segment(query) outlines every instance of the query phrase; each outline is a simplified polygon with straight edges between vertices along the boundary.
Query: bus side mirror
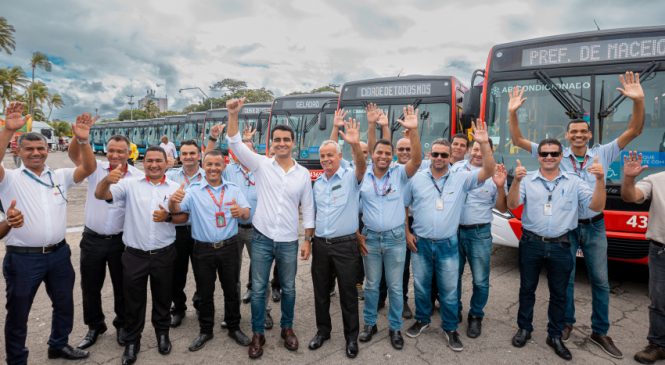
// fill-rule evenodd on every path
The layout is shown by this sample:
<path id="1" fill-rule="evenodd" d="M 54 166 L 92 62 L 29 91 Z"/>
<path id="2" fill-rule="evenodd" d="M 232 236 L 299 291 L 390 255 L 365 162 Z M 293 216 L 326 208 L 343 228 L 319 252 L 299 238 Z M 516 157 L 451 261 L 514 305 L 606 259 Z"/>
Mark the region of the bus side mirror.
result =
<path id="1" fill-rule="evenodd" d="M 327 129 L 327 118 L 321 113 L 318 118 L 319 118 L 319 121 L 318 126 L 319 130 L 324 131 Z"/>
<path id="2" fill-rule="evenodd" d="M 481 99 L 483 87 L 482 85 L 477 85 L 472 87 L 471 87 L 469 91 L 465 94 L 463 104 L 463 110 L 461 120 L 462 126 L 464 130 L 471 128 L 471 124 L 473 120 L 480 117 L 480 111 Z"/>

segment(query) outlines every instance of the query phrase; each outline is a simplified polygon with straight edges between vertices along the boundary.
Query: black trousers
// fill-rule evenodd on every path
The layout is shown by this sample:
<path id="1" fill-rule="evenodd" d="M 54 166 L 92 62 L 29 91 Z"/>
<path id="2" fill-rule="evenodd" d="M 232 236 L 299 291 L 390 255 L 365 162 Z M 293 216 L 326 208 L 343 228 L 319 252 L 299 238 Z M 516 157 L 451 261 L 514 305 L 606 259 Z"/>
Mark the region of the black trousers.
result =
<path id="1" fill-rule="evenodd" d="M 169 332 L 170 318 L 169 311 L 172 298 L 172 286 L 173 268 L 176 257 L 176 250 L 173 243 L 163 251 L 153 254 L 141 252 L 127 248 L 122 256 L 123 270 L 123 283 L 125 302 L 125 315 L 126 343 L 139 343 L 145 324 L 147 296 L 147 285 L 149 279 L 152 298 L 152 323 L 157 335 Z"/>
<path id="2" fill-rule="evenodd" d="M 408 292 L 410 277 L 410 271 L 411 253 L 407 245 L 406 255 L 404 264 L 403 279 L 403 297 L 405 303 L 408 299 Z M 385 279 L 385 269 L 382 274 L 379 290 L 379 303 L 385 303 L 387 296 L 387 287 Z M 413 221 L 413 217 L 408 217 L 409 227 L 410 231 L 413 232 L 412 227 Z"/>
<path id="3" fill-rule="evenodd" d="M 173 301 L 173 305 L 171 308 L 171 313 L 184 313 L 187 309 L 186 301 L 187 297 L 184 291 L 187 282 L 187 278 L 190 259 L 192 262 L 192 266 L 194 266 L 192 258 L 192 249 L 194 241 L 191 235 L 191 226 L 187 225 L 185 226 L 176 226 L 176 239 L 175 243 L 176 257 L 173 269 L 172 291 Z M 197 293 L 195 293 L 192 299 L 193 306 L 196 308 L 198 299 Z"/>
<path id="4" fill-rule="evenodd" d="M 330 315 L 330 283 L 333 273 L 337 278 L 345 338 L 349 340 L 357 339 L 359 328 L 358 300 L 356 286 L 358 275 L 358 268 L 360 264 L 360 257 L 357 240 L 355 239 L 332 244 L 326 243 L 315 237 L 313 244 L 311 274 L 313 280 L 316 322 L 318 332 L 324 334 L 330 334 L 332 327 Z"/>
<path id="5" fill-rule="evenodd" d="M 105 323 L 101 294 L 107 271 L 107 265 L 109 271 L 113 288 L 115 318 L 113 320 L 113 326 L 120 329 L 124 324 L 125 318 L 124 301 L 122 281 L 122 257 L 125 247 L 122 241 L 122 233 L 112 236 L 101 236 L 86 227 L 82 235 L 80 246 L 80 267 L 82 298 L 83 316 L 84 322 L 90 329 L 97 329 Z"/>
<path id="6" fill-rule="evenodd" d="M 224 318 L 230 331 L 239 330 L 240 314 L 240 294 L 238 284 L 240 263 L 238 259 L 238 251 L 242 248 L 234 236 L 224 247 L 214 248 L 212 244 L 195 242 L 193 249 L 193 266 L 197 282 L 197 292 L 200 297 L 199 314 L 200 333 L 212 334 L 214 325 L 214 295 L 216 278 L 218 277 L 224 294 Z"/>

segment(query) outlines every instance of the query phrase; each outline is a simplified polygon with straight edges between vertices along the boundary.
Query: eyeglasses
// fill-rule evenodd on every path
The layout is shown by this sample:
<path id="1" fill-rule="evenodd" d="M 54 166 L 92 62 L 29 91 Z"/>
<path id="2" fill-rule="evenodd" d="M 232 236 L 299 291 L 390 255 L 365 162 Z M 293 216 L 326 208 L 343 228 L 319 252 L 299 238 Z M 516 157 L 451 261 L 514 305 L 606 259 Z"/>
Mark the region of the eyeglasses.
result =
<path id="1" fill-rule="evenodd" d="M 553 157 L 554 158 L 558 158 L 561 154 L 561 152 L 559 151 L 542 151 L 538 153 L 541 158 L 545 158 L 549 156 Z"/>
<path id="2" fill-rule="evenodd" d="M 439 158 L 437 157 L 445 158 L 449 158 L 449 153 L 443 152 L 431 152 L 430 154 L 432 158 Z"/>
<path id="3" fill-rule="evenodd" d="M 409 147 L 400 147 L 396 149 L 400 152 L 410 152 L 411 150 L 411 148 Z"/>

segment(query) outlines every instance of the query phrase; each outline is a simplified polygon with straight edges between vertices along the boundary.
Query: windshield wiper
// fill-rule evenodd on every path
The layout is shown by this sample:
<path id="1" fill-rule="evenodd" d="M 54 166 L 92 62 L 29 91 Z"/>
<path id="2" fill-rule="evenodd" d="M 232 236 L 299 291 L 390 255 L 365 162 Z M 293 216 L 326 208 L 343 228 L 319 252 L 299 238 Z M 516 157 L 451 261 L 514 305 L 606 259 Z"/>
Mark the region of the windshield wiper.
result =
<path id="1" fill-rule="evenodd" d="M 397 120 L 401 120 L 405 117 L 403 111 L 398 118 L 394 119 L 391 128 L 391 137 L 401 126 L 397 121 Z M 422 103 L 422 99 L 416 99 L 411 105 L 413 106 L 414 110 Z"/>
<path id="2" fill-rule="evenodd" d="M 570 119 L 582 119 L 585 113 L 583 108 L 582 101 L 578 104 L 571 96 L 572 94 L 567 90 L 561 90 L 543 70 L 537 70 L 534 74 L 541 82 L 551 94 L 560 104 L 565 110 Z"/>

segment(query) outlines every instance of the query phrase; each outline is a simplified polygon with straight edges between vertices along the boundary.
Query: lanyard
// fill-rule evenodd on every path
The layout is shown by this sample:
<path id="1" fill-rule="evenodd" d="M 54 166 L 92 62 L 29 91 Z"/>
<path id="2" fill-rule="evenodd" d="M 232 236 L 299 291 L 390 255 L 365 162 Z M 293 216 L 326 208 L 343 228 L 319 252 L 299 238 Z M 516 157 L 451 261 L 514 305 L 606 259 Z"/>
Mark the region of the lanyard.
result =
<path id="1" fill-rule="evenodd" d="M 247 172 L 246 174 L 244 170 L 242 167 L 238 166 L 239 169 L 243 176 L 246 181 L 247 186 L 254 186 L 255 184 L 255 182 L 251 180 L 249 175 Z"/>
<path id="2" fill-rule="evenodd" d="M 51 183 L 50 185 L 44 182 L 40 179 L 27 170 L 24 169 L 23 172 L 24 173 L 33 180 L 42 185 L 48 188 L 57 188 L 58 191 L 61 196 L 65 202 L 69 202 L 68 201 L 65 196 L 59 185 L 55 185 L 50 171 L 48 172 L 47 172 L 49 179 Z"/>
<path id="3" fill-rule="evenodd" d="M 548 203 L 550 203 L 552 198 L 552 195 L 554 191 L 562 179 L 561 177 L 556 180 L 556 181 L 553 188 L 550 190 L 547 184 L 544 180 L 540 180 L 543 185 L 548 192 Z"/>
<path id="4" fill-rule="evenodd" d="M 578 172 L 578 166 L 577 168 L 578 162 L 575 157 L 571 154 L 569 157 L 572 163 L 574 170 L 577 175 Z M 586 165 L 589 158 L 588 154 L 587 156 L 586 154 L 585 157 L 583 161 L 580 165 L 580 170 L 584 170 Z"/>
<path id="5" fill-rule="evenodd" d="M 432 175 L 430 175 L 430 178 L 434 186 L 438 192 L 440 197 L 442 196 L 443 190 L 447 181 L 448 177 L 449 176 L 445 176 L 441 187 L 440 189 L 436 182 L 436 181 Z"/>
<path id="6" fill-rule="evenodd" d="M 206 185 L 206 189 L 212 199 L 214 203 L 218 208 L 219 211 L 222 211 L 223 202 L 225 193 L 225 189 L 224 186 L 222 186 L 219 203 L 216 199 L 213 192 L 208 185 L 207 187 Z"/>
<path id="7" fill-rule="evenodd" d="M 373 174 L 370 174 L 372 181 L 375 193 L 379 196 L 385 196 L 391 191 L 391 187 L 388 184 L 390 180 L 390 171 L 388 171 L 386 175 L 386 181 L 385 181 L 380 194 L 379 192 L 375 177 Z"/>
<path id="8" fill-rule="evenodd" d="M 186 186 L 188 186 L 190 185 L 190 181 L 183 169 L 183 174 L 186 184 Z M 197 174 L 193 176 L 198 176 L 198 179 L 195 181 L 201 181 L 202 177 L 201 174 L 197 173 Z"/>

